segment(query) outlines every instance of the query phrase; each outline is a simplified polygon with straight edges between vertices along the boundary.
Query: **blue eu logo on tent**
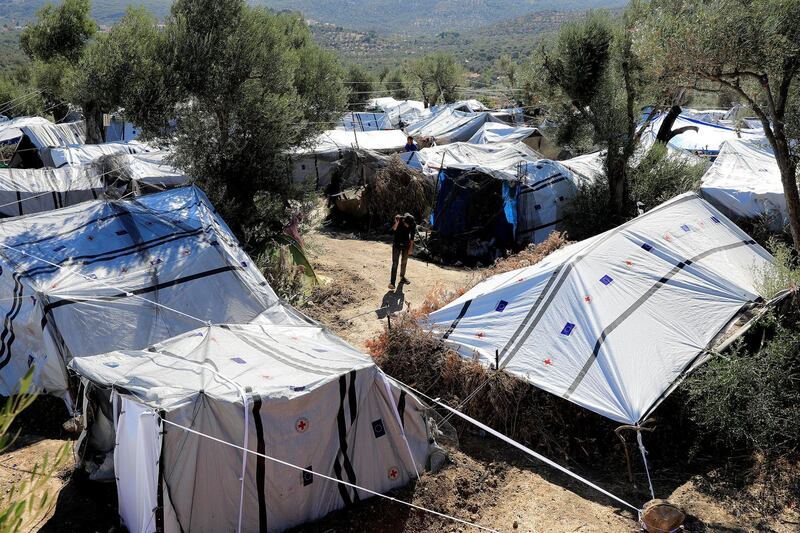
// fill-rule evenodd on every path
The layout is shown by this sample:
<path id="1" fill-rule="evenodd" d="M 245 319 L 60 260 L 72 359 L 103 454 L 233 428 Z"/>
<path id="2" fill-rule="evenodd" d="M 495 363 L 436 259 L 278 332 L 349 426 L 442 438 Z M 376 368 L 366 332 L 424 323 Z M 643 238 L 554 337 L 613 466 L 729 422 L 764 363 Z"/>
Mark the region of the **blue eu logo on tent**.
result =
<path id="1" fill-rule="evenodd" d="M 652 245 L 649 245 L 651 244 L 644 242 L 641 246 L 644 250 L 649 252 L 650 251 L 652 250 Z"/>
<path id="2" fill-rule="evenodd" d="M 682 226 L 681 224 L 681 228 L 684 232 L 688 232 L 690 231 L 690 227 L 688 225 L 684 224 Z"/>
<path id="3" fill-rule="evenodd" d="M 561 332 L 562 335 L 569 336 L 573 330 L 575 326 L 575 324 L 567 322 Z"/>
<path id="4" fill-rule="evenodd" d="M 508 304 L 508 302 L 504 300 L 500 300 L 496 307 L 496 311 L 499 312 L 501 312 L 505 310 L 505 309 Z"/>
<path id="5" fill-rule="evenodd" d="M 604 275 L 600 280 L 600 282 L 607 286 L 608 285 L 609 285 L 613 282 L 613 278 L 608 275 Z"/>
<path id="6" fill-rule="evenodd" d="M 715 216 L 711 216 L 711 220 L 715 223 L 719 224 L 720 222 L 720 220 Z"/>

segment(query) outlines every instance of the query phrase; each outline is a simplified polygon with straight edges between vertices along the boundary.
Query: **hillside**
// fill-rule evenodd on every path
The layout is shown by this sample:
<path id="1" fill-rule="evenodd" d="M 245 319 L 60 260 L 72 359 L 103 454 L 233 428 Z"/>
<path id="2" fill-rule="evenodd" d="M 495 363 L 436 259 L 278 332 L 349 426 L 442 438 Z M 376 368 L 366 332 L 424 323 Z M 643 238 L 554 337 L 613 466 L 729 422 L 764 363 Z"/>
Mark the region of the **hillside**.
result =
<path id="1" fill-rule="evenodd" d="M 384 34 L 424 35 L 452 31 L 460 32 L 534 13 L 548 11 L 568 12 L 599 8 L 616 8 L 626 4 L 626 0 L 561 0 L 555 3 L 542 0 L 408 0 L 400 2 L 396 0 L 250 0 L 252 4 L 266 6 L 274 9 L 300 11 L 308 18 L 364 32 L 375 31 Z M 99 24 L 109 24 L 120 18 L 128 5 L 144 5 L 161 19 L 169 13 L 170 0 L 92 0 L 92 12 Z M 49 0 L 5 0 L 0 3 L 0 24 L 14 25 L 23 24 L 34 17 L 36 11 Z"/>
<path id="2" fill-rule="evenodd" d="M 345 61 L 360 63 L 369 68 L 376 69 L 385 65 L 391 67 L 399 64 L 405 59 L 433 51 L 451 53 L 463 61 L 466 67 L 475 72 L 484 72 L 492 68 L 499 57 L 506 54 L 517 60 L 522 61 L 533 52 L 542 35 L 555 31 L 562 24 L 583 14 L 579 12 L 543 11 L 488 25 L 469 31 L 445 31 L 437 34 L 416 36 L 384 36 L 376 32 L 359 31 L 327 23 L 312 22 L 310 27 L 315 38 L 322 46 L 333 50 Z"/>
<path id="3" fill-rule="evenodd" d="M 110 24 L 122 17 L 129 5 L 145 7 L 161 19 L 168 14 L 171 0 L 91 0 L 92 8 L 92 14 L 99 24 L 103 25 Z M 0 24 L 11 25 L 22 25 L 33 18 L 38 10 L 47 3 L 58 3 L 53 0 L 2 0 L 0 4 Z"/>

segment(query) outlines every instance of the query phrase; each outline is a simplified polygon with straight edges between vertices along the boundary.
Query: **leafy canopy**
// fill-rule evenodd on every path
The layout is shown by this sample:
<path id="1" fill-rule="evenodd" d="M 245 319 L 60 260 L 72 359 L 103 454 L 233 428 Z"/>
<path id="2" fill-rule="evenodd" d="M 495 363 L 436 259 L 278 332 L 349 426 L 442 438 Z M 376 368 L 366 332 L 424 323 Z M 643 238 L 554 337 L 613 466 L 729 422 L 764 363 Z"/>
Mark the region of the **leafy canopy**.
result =
<path id="1" fill-rule="evenodd" d="M 96 31 L 96 25 L 90 14 L 90 0 L 64 0 L 62 4 L 55 6 L 51 4 L 45 4 L 37 13 L 37 22 L 24 28 L 20 38 L 20 44 L 23 51 L 31 58 L 42 61 L 49 61 L 59 57 L 74 62 L 78 61 L 85 45 L 94 35 Z"/>

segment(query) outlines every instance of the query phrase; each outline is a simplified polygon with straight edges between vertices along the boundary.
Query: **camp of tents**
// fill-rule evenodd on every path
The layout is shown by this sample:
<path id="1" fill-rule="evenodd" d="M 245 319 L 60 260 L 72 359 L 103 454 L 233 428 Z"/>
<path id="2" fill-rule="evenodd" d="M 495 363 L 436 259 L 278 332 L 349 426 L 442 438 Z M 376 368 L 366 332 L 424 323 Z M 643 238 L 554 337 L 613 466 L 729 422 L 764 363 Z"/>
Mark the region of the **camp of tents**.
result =
<path id="1" fill-rule="evenodd" d="M 44 119 L 24 117 L 0 123 L 0 143 L 16 149 L 0 174 L 0 307 L 6 321 L 0 340 L 0 394 L 12 394 L 31 367 L 35 386 L 64 400 L 83 431 L 76 447 L 91 478 L 116 483 L 121 522 L 132 532 L 179 531 L 282 531 L 414 480 L 429 466 L 437 432 L 421 396 L 383 373 L 372 360 L 281 300 L 191 177 L 175 165 L 170 151 L 133 140 L 86 145 L 84 123 L 53 124 Z M 756 280 L 774 259 L 729 219 L 767 217 L 776 228 L 785 224 L 786 209 L 777 162 L 759 130 L 737 128 L 723 112 L 688 110 L 674 125 L 687 128 L 669 141 L 670 154 L 709 164 L 698 192 L 681 195 L 612 230 L 560 249 L 535 265 L 489 278 L 430 315 L 423 325 L 464 357 L 495 367 L 616 422 L 641 424 L 689 373 L 740 332 L 753 313 L 772 305 Z M 518 109 L 491 110 L 474 100 L 427 108 L 420 102 L 385 97 L 369 101 L 366 112 L 347 112 L 333 128 L 287 153 L 287 178 L 335 196 L 345 190 L 362 189 L 393 161 L 435 189 L 425 226 L 427 251 L 438 260 L 485 262 L 545 240 L 574 216 L 572 201 L 581 190 L 604 179 L 605 153 L 596 152 L 570 157 L 540 154 L 545 130 L 519 122 Z M 647 127 L 644 145 L 653 144 L 662 116 Z M 419 145 L 406 152 L 408 135 Z"/>

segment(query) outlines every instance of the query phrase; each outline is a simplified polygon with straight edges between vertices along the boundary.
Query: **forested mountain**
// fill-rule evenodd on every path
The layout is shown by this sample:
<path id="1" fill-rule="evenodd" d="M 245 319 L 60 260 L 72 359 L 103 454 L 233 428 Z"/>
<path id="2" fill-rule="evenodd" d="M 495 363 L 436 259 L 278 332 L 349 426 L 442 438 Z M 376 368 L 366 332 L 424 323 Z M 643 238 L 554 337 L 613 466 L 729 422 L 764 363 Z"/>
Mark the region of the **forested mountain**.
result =
<path id="1" fill-rule="evenodd" d="M 262 5 L 275 9 L 300 11 L 308 18 L 357 30 L 417 35 L 450 31 L 462 31 L 541 11 L 574 11 L 598 8 L 616 8 L 626 4 L 626 0 L 250 0 L 251 4 Z M 92 15 L 102 24 L 109 24 L 121 17 L 128 5 L 144 5 L 161 19 L 169 12 L 170 0 L 92 0 Z M 0 4 L 0 23 L 5 24 L 23 23 L 32 19 L 36 11 L 49 0 L 2 0 Z"/>

